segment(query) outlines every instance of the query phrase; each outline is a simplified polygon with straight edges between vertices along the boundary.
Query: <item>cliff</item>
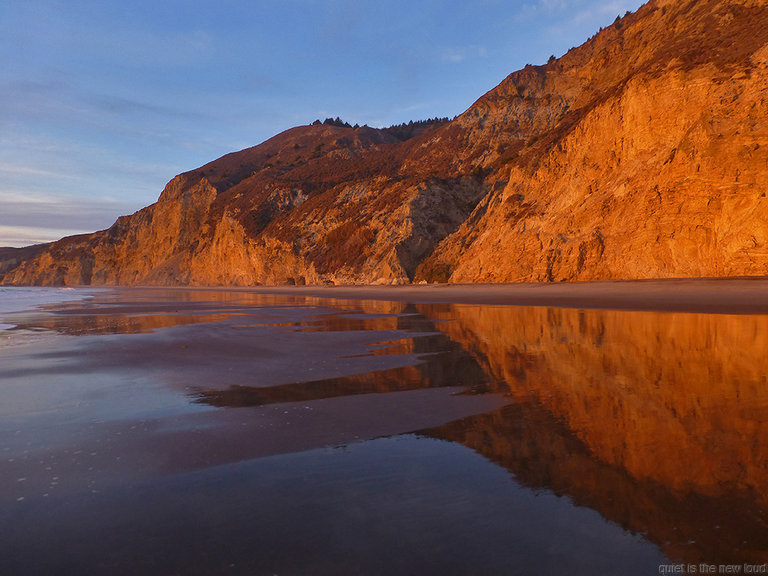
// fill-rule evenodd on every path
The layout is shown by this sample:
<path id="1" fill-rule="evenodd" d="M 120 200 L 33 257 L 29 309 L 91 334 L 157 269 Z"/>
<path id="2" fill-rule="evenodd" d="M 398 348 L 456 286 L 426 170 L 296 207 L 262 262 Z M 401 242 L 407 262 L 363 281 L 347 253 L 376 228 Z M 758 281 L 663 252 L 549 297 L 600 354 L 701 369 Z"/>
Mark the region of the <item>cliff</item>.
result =
<path id="1" fill-rule="evenodd" d="M 422 267 L 423 277 L 444 276 L 455 282 L 540 281 L 755 275 L 765 275 L 768 244 L 765 191 L 768 187 L 768 129 L 765 98 L 768 76 L 768 8 L 764 3 L 748 1 L 651 2 L 542 71 L 541 87 L 532 98 L 548 93 L 567 94 L 571 101 L 566 114 L 537 141 L 529 140 L 517 155 L 509 156 L 508 184 L 488 195 L 458 231 L 444 241 Z"/>
<path id="2" fill-rule="evenodd" d="M 132 215 L 119 218 L 111 228 L 93 234 L 61 239 L 35 258 L 24 261 L 5 274 L 4 284 L 61 284 L 248 285 L 263 283 L 408 283 L 418 263 L 446 236 L 460 225 L 486 191 L 488 183 L 462 165 L 458 157 L 442 170 L 408 159 L 441 139 L 453 145 L 437 125 L 403 142 L 385 130 L 318 125 L 293 128 L 253 148 L 230 154 L 170 181 L 156 203 Z"/>
<path id="3" fill-rule="evenodd" d="M 451 122 L 439 122 L 411 132 L 315 124 L 291 129 L 253 148 L 237 152 L 173 178 L 154 205 L 117 221 L 109 230 L 56 242 L 39 255 L 4 267 L 6 284 L 134 284 L 249 285 L 263 283 L 406 283 L 414 281 L 491 282 L 628 278 L 764 275 L 768 265 L 768 201 L 765 196 L 768 180 L 768 7 L 756 0 L 653 0 L 560 58 L 515 72 Z"/>

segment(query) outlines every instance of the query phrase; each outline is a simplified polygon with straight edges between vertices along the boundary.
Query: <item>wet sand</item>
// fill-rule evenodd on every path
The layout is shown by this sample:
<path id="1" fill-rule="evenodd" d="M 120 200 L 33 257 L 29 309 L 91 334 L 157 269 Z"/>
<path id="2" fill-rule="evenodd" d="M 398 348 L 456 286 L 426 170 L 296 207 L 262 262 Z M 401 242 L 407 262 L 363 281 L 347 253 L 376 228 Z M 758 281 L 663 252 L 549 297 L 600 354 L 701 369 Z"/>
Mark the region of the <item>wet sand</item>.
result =
<path id="1" fill-rule="evenodd" d="M 768 314 L 768 278 L 721 278 L 608 281 L 561 283 L 407 285 L 401 286 L 326 286 L 257 287 L 244 289 L 258 293 L 314 296 L 331 298 L 389 300 L 417 303 L 442 303 L 563 307 L 568 308 L 694 312 L 737 314 Z"/>
<path id="2" fill-rule="evenodd" d="M 387 314 L 365 313 L 355 307 L 292 304 L 284 298 L 219 291 L 137 289 L 105 291 L 87 304 L 76 302 L 50 307 L 49 311 L 15 315 L 16 329 L 5 331 L 0 347 L 0 379 L 5 397 L 0 416 L 7 419 L 2 429 L 45 451 L 45 440 L 35 435 L 36 428 L 16 421 L 45 415 L 50 427 L 65 413 L 58 439 L 75 429 L 80 452 L 104 454 L 95 445 L 103 438 L 113 438 L 111 451 L 123 453 L 122 469 L 131 470 L 131 454 L 137 459 L 133 468 L 153 475 L 157 467 L 140 454 L 152 453 L 166 473 L 410 432 L 501 407 L 506 401 L 501 394 L 469 395 L 481 375 L 461 370 L 471 360 L 428 322 L 415 322 L 397 303 Z M 71 419 L 100 420 L 85 437 L 79 425 L 71 426 Z M 239 407 L 240 417 L 215 408 Z M 197 441 L 199 430 L 206 430 L 206 442 Z M 137 439 L 131 431 L 139 428 L 146 433 Z M 120 413 L 116 422 L 108 423 L 115 410 Z"/>
<path id="3" fill-rule="evenodd" d="M 436 330 L 432 324 L 401 303 L 352 305 L 222 290 L 138 289 L 78 289 L 64 294 L 70 301 L 51 304 L 41 292 L 44 308 L 1 315 L 9 329 L 0 330 L 0 525 L 5 538 L 0 548 L 0 573 L 33 575 L 65 572 L 81 574 L 251 574 L 282 573 L 293 564 L 292 573 L 354 574 L 367 564 L 344 551 L 353 538 L 358 549 L 367 544 L 357 536 L 328 540 L 326 551 L 315 547 L 344 517 L 342 506 L 370 505 L 386 511 L 387 476 L 368 478 L 368 468 L 390 466 L 367 456 L 369 449 L 356 450 L 365 464 L 350 464 L 350 447 L 408 434 L 495 409 L 508 403 L 502 394 L 482 394 L 483 376 L 465 352 Z M 406 458 L 410 468 L 428 466 L 411 455 L 423 442 L 392 444 L 391 458 Z M 345 495 L 345 486 L 356 476 L 373 490 L 370 504 Z M 328 486 L 337 491 L 333 510 L 309 520 L 312 507 L 329 505 Z M 293 534 L 302 531 L 309 546 L 295 559 Z M 328 475 L 327 486 L 317 486 L 311 478 Z M 342 520 L 351 527 L 360 521 L 355 515 Z M 396 526 L 392 524 L 383 527 L 385 539 Z M 252 533 L 271 544 L 253 543 Z"/>
<path id="4" fill-rule="evenodd" d="M 768 281 L 756 279 L 488 286 L 177 288 L 74 289 L 71 301 L 0 318 L 14 329 L 0 331 L 0 526 L 8 536 L 0 547 L 0 573 L 47 574 L 64 568 L 74 573 L 300 574 L 591 573 L 650 574 L 664 561 L 768 562 L 768 531 L 763 527 L 766 459 L 768 401 L 764 355 L 768 307 Z"/>

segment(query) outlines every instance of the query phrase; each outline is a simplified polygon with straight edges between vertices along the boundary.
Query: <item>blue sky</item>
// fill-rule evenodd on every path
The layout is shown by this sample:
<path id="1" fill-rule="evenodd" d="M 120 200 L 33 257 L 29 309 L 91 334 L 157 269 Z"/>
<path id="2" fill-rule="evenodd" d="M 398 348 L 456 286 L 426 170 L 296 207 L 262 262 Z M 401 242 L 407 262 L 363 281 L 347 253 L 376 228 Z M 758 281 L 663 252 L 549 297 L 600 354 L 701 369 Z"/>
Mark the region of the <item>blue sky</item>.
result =
<path id="1" fill-rule="evenodd" d="M 21 246 L 108 227 L 116 219 L 155 201 L 168 179 L 232 151 L 254 145 L 288 128 L 332 116 L 354 123 L 384 126 L 405 121 L 460 114 L 507 75 L 528 63 L 539 64 L 580 44 L 620 14 L 640 7 L 641 0 L 402 0 L 281 0 L 241 1 L 219 0 L 154 1 L 2 0 L 0 10 L 0 246 Z"/>

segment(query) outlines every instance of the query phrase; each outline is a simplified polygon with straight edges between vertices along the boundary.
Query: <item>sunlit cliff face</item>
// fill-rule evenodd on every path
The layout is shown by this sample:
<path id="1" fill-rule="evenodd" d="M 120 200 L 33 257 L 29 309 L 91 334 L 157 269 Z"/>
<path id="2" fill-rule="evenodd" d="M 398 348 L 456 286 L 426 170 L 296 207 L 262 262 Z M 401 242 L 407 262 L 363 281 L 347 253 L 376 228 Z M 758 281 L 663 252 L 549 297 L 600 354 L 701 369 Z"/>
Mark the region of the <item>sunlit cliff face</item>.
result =
<path id="1" fill-rule="evenodd" d="M 0 283 L 11 285 L 133 285 L 252 286 L 258 284 L 402 284 L 417 281 L 498 282 L 762 276 L 768 271 L 766 118 L 768 114 L 768 10 L 762 0 L 652 1 L 624 16 L 580 46 L 542 66 L 528 66 L 512 74 L 451 122 L 430 122 L 400 135 L 385 129 L 315 125 L 292 128 L 259 145 L 227 155 L 171 179 L 156 203 L 119 220 L 109 229 L 22 251 L 0 251 Z"/>
<path id="2" fill-rule="evenodd" d="M 555 490 L 656 541 L 672 557 L 704 560 L 748 555 L 765 562 L 768 539 L 768 361 L 768 317 L 749 316 L 527 308 L 430 305 L 419 308 L 428 318 L 454 320 L 434 324 L 472 354 L 498 389 L 507 389 L 516 403 L 499 412 L 448 425 L 428 433 L 467 444 L 510 469 L 523 482 Z"/>

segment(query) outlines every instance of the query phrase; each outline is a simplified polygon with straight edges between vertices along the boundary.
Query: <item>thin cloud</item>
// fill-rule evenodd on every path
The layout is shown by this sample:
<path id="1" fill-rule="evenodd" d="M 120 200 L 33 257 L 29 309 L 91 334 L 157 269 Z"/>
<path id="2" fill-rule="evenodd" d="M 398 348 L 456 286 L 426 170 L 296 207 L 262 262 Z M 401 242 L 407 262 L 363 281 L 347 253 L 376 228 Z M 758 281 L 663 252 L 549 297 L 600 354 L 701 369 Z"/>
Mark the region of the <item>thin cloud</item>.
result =
<path id="1" fill-rule="evenodd" d="M 0 174 L 19 176 L 28 176 L 58 178 L 62 178 L 73 177 L 64 172 L 49 170 L 32 165 L 25 165 L 0 163 Z"/>
<path id="2" fill-rule="evenodd" d="M 105 199 L 94 199 L 62 197 L 42 194 L 29 194 L 19 191 L 0 192 L 0 246 L 19 246 L 55 240 L 68 235 L 87 233 L 107 228 L 121 215 L 131 214 L 141 207 L 137 204 Z"/>
<path id="3" fill-rule="evenodd" d="M 179 107 L 155 104 L 151 104 L 147 102 L 129 98 L 120 95 L 106 94 L 89 99 L 96 110 L 100 110 L 115 115 L 123 116 L 142 115 L 157 116 L 165 118 L 171 117 L 188 120 L 195 120 L 208 117 L 206 115 Z"/>
<path id="4" fill-rule="evenodd" d="M 130 207 L 135 204 L 105 197 L 97 200 L 83 197 L 79 198 L 67 194 L 31 193 L 25 190 L 2 190 L 0 194 L 0 203 L 6 212 L 15 208 L 25 209 L 35 205 L 49 206 L 49 210 L 57 213 L 66 212 L 92 212 L 95 206 L 97 211 L 103 209 L 110 210 L 123 207 Z M 0 214 L 1 219 L 4 214 Z"/>
<path id="5" fill-rule="evenodd" d="M 441 55 L 441 60 L 453 63 L 462 63 L 468 60 L 487 57 L 488 51 L 485 46 L 471 45 L 473 46 L 459 47 L 452 47 L 444 48 Z"/>
<path id="6" fill-rule="evenodd" d="M 9 124 L 17 124 L 27 121 L 46 121 L 69 118 L 77 115 L 78 110 L 71 100 L 71 92 L 66 84 L 57 82 L 31 81 L 24 80 L 0 83 L 0 123 Z"/>
<path id="7" fill-rule="evenodd" d="M 87 230 L 25 226 L 8 226 L 0 224 L 0 247 L 20 247 L 50 242 L 55 241 L 67 236 L 71 236 L 84 233 Z"/>

